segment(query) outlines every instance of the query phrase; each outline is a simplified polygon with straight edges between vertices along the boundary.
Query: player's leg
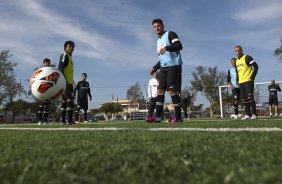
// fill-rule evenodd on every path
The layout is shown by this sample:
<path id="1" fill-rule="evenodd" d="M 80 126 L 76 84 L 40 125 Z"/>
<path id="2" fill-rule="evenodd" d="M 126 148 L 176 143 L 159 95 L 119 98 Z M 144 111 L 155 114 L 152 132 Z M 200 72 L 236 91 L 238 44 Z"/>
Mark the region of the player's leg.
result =
<path id="1" fill-rule="evenodd" d="M 84 114 L 84 123 L 87 123 L 88 121 L 88 116 L 87 118 L 88 114 L 87 116 L 88 106 L 88 102 L 89 101 L 85 100 L 82 107 L 83 107 L 84 112 L 83 116 Z"/>
<path id="2" fill-rule="evenodd" d="M 49 110 L 48 106 L 45 104 L 44 103 L 43 110 L 43 120 L 45 125 L 47 123 L 48 125 L 48 117 L 49 113 L 48 115 Z"/>
<path id="3" fill-rule="evenodd" d="M 161 117 L 163 109 L 164 102 L 165 98 L 164 94 L 167 87 L 166 85 L 167 83 L 167 70 L 162 68 L 161 68 L 158 75 L 159 86 L 158 87 L 157 94 L 158 94 L 156 98 L 156 115 L 146 119 L 147 122 L 152 122 L 156 121 L 157 122 L 161 122 L 162 118 Z"/>
<path id="4" fill-rule="evenodd" d="M 188 115 L 187 111 L 188 105 L 187 103 L 182 103 L 181 106 L 183 110 L 184 118 L 187 119 L 188 119 Z"/>
<path id="5" fill-rule="evenodd" d="M 154 116 L 154 111 L 156 107 L 156 96 L 155 98 L 151 98 L 150 101 L 148 111 L 148 118 L 150 118 Z"/>
<path id="6" fill-rule="evenodd" d="M 278 98 L 276 98 L 278 97 L 274 98 L 273 103 L 274 105 L 275 117 L 279 116 L 278 115 Z"/>
<path id="7" fill-rule="evenodd" d="M 43 111 L 43 107 L 42 102 L 38 102 L 40 103 L 38 107 L 38 125 L 41 125 L 42 123 Z"/>
<path id="8" fill-rule="evenodd" d="M 240 91 L 239 93 L 240 89 L 239 88 L 235 88 L 232 90 L 233 96 L 234 107 L 235 117 L 233 118 L 237 119 L 238 117 L 238 113 L 239 99 L 239 95 Z"/>
<path id="9" fill-rule="evenodd" d="M 67 105 L 66 92 L 65 92 L 62 97 L 61 107 L 60 111 L 61 109 L 61 124 L 66 124 L 66 111 Z"/>
<path id="10" fill-rule="evenodd" d="M 256 119 L 257 114 L 256 109 L 256 104 L 254 98 L 254 82 L 252 81 L 248 81 L 250 82 L 246 82 L 246 90 L 248 95 L 247 98 L 250 105 L 252 117 L 252 119 Z"/>
<path id="11" fill-rule="evenodd" d="M 273 100 L 270 96 L 268 105 L 269 109 L 269 117 L 272 117 L 272 110 Z"/>
<path id="12" fill-rule="evenodd" d="M 73 86 L 71 85 L 67 85 L 66 91 L 67 97 L 67 109 L 66 107 L 67 115 L 67 124 L 70 125 L 74 123 L 73 120 L 72 116 L 73 116 L 74 103 L 73 101 L 74 99 L 72 95 L 73 93 L 72 94 L 73 90 Z"/>
<path id="13" fill-rule="evenodd" d="M 279 116 L 278 115 L 278 105 L 275 105 L 275 117 Z"/>
<path id="14" fill-rule="evenodd" d="M 81 107 L 78 99 L 77 104 L 78 105 L 74 105 L 75 107 L 75 123 L 79 123 L 79 116 Z"/>
<path id="15" fill-rule="evenodd" d="M 167 82 L 167 86 L 169 87 L 168 89 L 170 97 L 171 95 L 172 102 L 174 106 L 175 114 L 175 119 L 170 122 L 176 123 L 174 122 L 182 122 L 181 113 L 180 98 L 178 93 L 179 87 L 179 81 L 177 81 L 179 78 L 179 70 L 178 66 L 173 66 L 175 67 L 169 67 L 168 71 Z"/>
<path id="16" fill-rule="evenodd" d="M 245 83 L 241 84 L 240 85 L 240 91 L 241 97 L 245 110 L 245 117 L 241 118 L 244 119 L 250 119 L 251 115 L 250 108 L 250 104 L 247 97 L 247 92 L 245 88 L 246 87 Z"/>

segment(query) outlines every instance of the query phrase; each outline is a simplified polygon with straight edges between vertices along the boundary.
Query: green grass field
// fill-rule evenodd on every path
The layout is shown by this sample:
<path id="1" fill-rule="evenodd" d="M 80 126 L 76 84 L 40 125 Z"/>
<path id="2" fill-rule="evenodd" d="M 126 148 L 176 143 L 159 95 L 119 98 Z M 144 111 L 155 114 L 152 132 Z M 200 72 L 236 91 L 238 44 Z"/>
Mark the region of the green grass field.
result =
<path id="1" fill-rule="evenodd" d="M 146 123 L 142 121 L 120 122 L 110 122 L 74 125 L 75 126 L 46 125 L 0 124 L 0 180 L 2 184 L 19 184 L 24 183 L 28 184 L 91 183 L 169 183 L 253 183 L 282 183 L 282 119 L 264 119 L 242 121 L 215 119 L 198 119 L 186 121 L 182 124 L 154 123 Z"/>

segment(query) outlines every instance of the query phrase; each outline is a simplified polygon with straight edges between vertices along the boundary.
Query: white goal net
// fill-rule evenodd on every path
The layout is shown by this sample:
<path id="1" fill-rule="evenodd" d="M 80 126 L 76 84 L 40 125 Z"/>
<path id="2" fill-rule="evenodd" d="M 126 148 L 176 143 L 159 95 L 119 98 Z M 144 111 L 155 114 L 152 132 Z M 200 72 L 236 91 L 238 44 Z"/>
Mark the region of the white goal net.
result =
<path id="1" fill-rule="evenodd" d="M 256 104 L 258 117 L 259 116 L 265 116 L 269 114 L 268 109 L 269 94 L 268 87 L 270 84 L 270 82 L 262 82 L 260 83 L 255 83 L 254 90 L 254 96 Z M 221 118 L 226 117 L 228 117 L 234 114 L 233 100 L 232 96 L 232 92 L 228 85 L 223 85 L 225 86 L 219 86 L 219 92 L 220 108 Z M 282 93 L 278 92 L 278 96 L 279 106 L 278 112 L 281 113 L 280 109 L 280 105 L 282 105 Z M 239 113 L 244 113 L 244 107 L 241 105 L 239 105 Z M 274 83 L 279 84 L 280 88 L 282 88 L 282 81 L 277 81 Z"/>

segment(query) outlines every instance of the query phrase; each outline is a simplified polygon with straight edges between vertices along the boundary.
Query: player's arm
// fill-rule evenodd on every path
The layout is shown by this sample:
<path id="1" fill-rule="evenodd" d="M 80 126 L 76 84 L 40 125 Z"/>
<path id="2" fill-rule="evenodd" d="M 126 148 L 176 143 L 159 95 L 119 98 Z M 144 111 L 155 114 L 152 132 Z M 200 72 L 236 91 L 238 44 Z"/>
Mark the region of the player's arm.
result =
<path id="1" fill-rule="evenodd" d="M 248 66 L 252 66 L 253 67 L 253 71 L 252 75 L 250 79 L 251 79 L 253 82 L 255 78 L 259 67 L 255 61 L 251 56 L 247 55 L 245 59 L 246 59 L 246 63 Z"/>
<path id="2" fill-rule="evenodd" d="M 92 98 L 91 91 L 90 90 L 90 86 L 88 82 L 88 88 L 87 92 L 89 96 L 91 102 Z"/>
<path id="3" fill-rule="evenodd" d="M 182 44 L 179 39 L 177 34 L 174 32 L 170 31 L 169 34 L 169 40 L 171 45 L 169 46 L 164 47 L 166 48 L 166 51 L 174 52 L 178 52 L 178 51 L 182 50 Z"/>
<path id="4" fill-rule="evenodd" d="M 278 83 L 277 85 L 277 89 L 280 93 L 281 91 L 281 89 Z"/>
<path id="5" fill-rule="evenodd" d="M 58 67 L 59 71 L 63 73 L 64 74 L 64 72 L 63 72 L 65 67 L 67 66 L 69 61 L 67 56 L 65 52 L 64 54 L 63 54 L 60 56 L 59 65 Z"/>
<path id="6" fill-rule="evenodd" d="M 150 69 L 150 73 L 151 75 L 161 68 L 160 63 L 160 61 L 158 61 L 158 63 Z"/>
<path id="7" fill-rule="evenodd" d="M 73 96 L 75 97 L 76 96 L 76 92 L 79 88 L 80 84 L 80 80 L 76 85 L 74 89 L 73 90 Z"/>
<path id="8" fill-rule="evenodd" d="M 230 70 L 228 70 L 227 77 L 227 83 L 232 90 L 234 87 L 231 82 L 231 79 Z"/>

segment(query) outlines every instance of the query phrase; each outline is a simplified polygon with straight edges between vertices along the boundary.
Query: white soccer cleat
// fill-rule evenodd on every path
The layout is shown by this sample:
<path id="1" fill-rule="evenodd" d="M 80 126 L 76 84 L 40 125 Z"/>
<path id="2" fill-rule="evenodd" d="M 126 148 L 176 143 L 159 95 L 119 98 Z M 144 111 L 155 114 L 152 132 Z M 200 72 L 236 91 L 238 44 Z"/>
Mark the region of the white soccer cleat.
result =
<path id="1" fill-rule="evenodd" d="M 244 120 L 250 119 L 250 116 L 246 115 L 244 115 L 246 116 L 241 119 Z"/>
<path id="2" fill-rule="evenodd" d="M 257 116 L 253 114 L 251 118 L 252 119 L 257 119 Z"/>
<path id="3" fill-rule="evenodd" d="M 85 122 L 84 120 L 84 123 L 88 123 L 87 119 Z"/>
<path id="4" fill-rule="evenodd" d="M 234 115 L 234 119 L 238 119 L 238 115 Z"/>
<path id="5" fill-rule="evenodd" d="M 38 125 L 42 125 L 42 121 L 40 121 L 39 120 Z"/>

